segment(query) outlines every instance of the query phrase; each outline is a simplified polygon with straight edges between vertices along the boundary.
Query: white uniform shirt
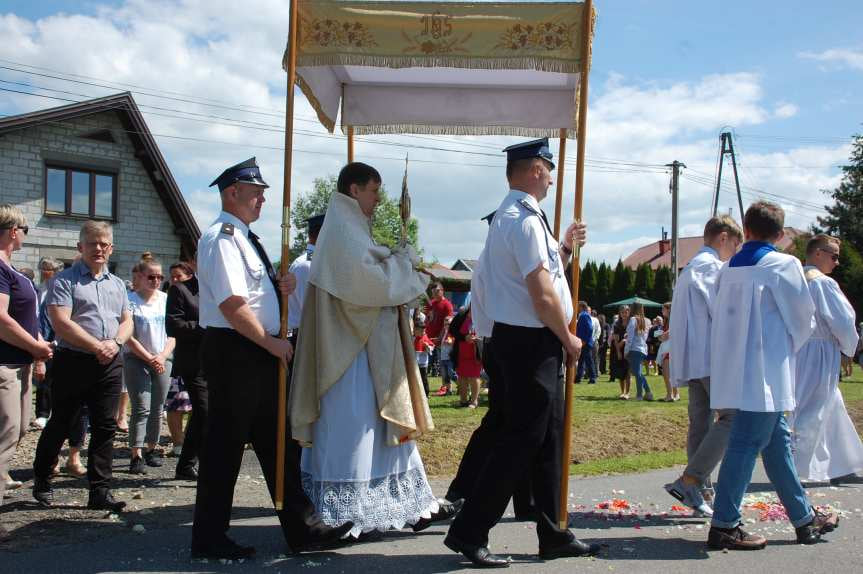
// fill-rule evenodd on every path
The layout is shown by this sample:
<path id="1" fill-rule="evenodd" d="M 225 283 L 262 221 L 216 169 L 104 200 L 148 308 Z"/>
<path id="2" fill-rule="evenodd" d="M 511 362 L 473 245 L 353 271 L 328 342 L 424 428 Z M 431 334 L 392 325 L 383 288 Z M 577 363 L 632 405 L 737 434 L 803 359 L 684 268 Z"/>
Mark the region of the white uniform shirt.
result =
<path id="1" fill-rule="evenodd" d="M 592 339 L 595 346 L 598 342 L 601 336 L 601 325 L 599 319 L 596 317 L 591 317 L 592 323 Z"/>
<path id="2" fill-rule="evenodd" d="M 492 323 L 497 322 L 511 325 L 538 328 L 544 327 L 535 310 L 527 288 L 526 277 L 541 265 L 549 272 L 555 290 L 561 302 L 566 321 L 570 321 L 573 314 L 571 298 L 563 264 L 559 254 L 559 245 L 539 214 L 540 208 L 535 198 L 522 191 L 511 190 L 497 210 L 489 231 L 484 249 L 480 257 L 472 288 L 472 313 L 478 335 L 486 335 Z"/>
<path id="3" fill-rule="evenodd" d="M 779 252 L 769 252 L 754 265 L 737 267 L 723 266 L 717 279 L 717 294 L 712 310 L 710 387 L 711 409 L 737 409 L 753 412 L 770 412 L 793 411 L 795 407 L 795 385 L 796 355 L 815 329 L 815 308 L 798 258 Z"/>
<path id="4" fill-rule="evenodd" d="M 670 318 L 671 326 L 670 338 L 675 341 L 675 352 L 670 355 L 670 380 L 674 387 L 686 386 L 688 381 L 710 376 L 710 334 L 712 321 L 711 308 L 716 295 L 716 280 L 723 265 L 716 251 L 708 246 L 703 246 L 682 271 L 674 288 Z"/>
<path id="5" fill-rule="evenodd" d="M 263 262 L 248 238 L 248 227 L 236 217 L 222 211 L 219 216 L 200 238 L 198 246 L 199 310 L 199 324 L 203 327 L 233 328 L 219 309 L 219 305 L 231 296 L 239 296 L 245 299 L 250 308 L 267 333 L 277 336 L 280 326 L 279 307 L 276 293 Z"/>
<path id="6" fill-rule="evenodd" d="M 288 303 L 288 327 L 291 329 L 296 329 L 300 327 L 304 299 L 307 285 L 315 246 L 312 244 L 308 244 L 305 253 L 294 260 L 289 268 L 289 272 L 295 275 L 296 279 L 296 290 L 289 296 Z"/>

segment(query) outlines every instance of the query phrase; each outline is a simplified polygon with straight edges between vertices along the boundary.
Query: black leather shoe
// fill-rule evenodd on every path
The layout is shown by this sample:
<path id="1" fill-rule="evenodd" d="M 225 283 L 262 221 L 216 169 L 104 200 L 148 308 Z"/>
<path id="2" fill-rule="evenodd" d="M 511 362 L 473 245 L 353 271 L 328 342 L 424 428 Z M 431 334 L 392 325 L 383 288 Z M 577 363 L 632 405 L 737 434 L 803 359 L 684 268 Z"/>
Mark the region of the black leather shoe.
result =
<path id="1" fill-rule="evenodd" d="M 187 468 L 177 468 L 175 472 L 175 479 L 182 480 L 197 481 L 198 477 L 198 471 L 193 467 L 189 467 Z"/>
<path id="2" fill-rule="evenodd" d="M 430 518 L 420 518 L 412 527 L 413 532 L 419 532 L 426 529 L 433 524 L 446 521 L 451 519 L 461 510 L 465 500 L 461 498 L 452 502 L 445 499 L 438 499 L 439 506 L 439 510 L 431 514 Z"/>
<path id="3" fill-rule="evenodd" d="M 255 548 L 251 546 L 243 546 L 236 543 L 226 536 L 221 539 L 222 540 L 200 544 L 193 542 L 191 550 L 191 558 L 195 559 L 244 560 L 253 558 L 255 554 Z"/>
<path id="4" fill-rule="evenodd" d="M 93 510 L 108 510 L 112 512 L 121 512 L 126 506 L 126 502 L 115 500 L 110 490 L 93 490 L 95 491 L 90 491 L 87 508 Z"/>
<path id="5" fill-rule="evenodd" d="M 453 536 L 452 534 L 448 534 L 444 540 L 444 544 L 456 553 L 460 553 L 470 560 L 476 567 L 483 568 L 505 568 L 509 567 L 509 561 L 505 558 L 492 554 L 486 546 L 478 546 L 466 543 Z"/>
<path id="6" fill-rule="evenodd" d="M 548 560 L 566 557 L 572 557 L 595 556 L 601 551 L 601 544 L 589 544 L 581 541 L 575 538 L 569 542 L 558 546 L 550 547 L 540 547 L 539 552 L 539 557 L 544 560 Z"/>
<path id="7" fill-rule="evenodd" d="M 37 477 L 34 479 L 33 494 L 34 499 L 43 507 L 51 507 L 54 501 L 53 490 L 49 479 L 41 479 Z"/>
<path id="8" fill-rule="evenodd" d="M 354 526 L 353 522 L 349 521 L 339 526 L 335 527 L 329 526 L 321 522 L 311 527 L 306 539 L 300 544 L 291 547 L 292 552 L 296 554 L 306 551 L 316 551 L 334 548 L 345 544 L 349 541 L 342 540 Z"/>

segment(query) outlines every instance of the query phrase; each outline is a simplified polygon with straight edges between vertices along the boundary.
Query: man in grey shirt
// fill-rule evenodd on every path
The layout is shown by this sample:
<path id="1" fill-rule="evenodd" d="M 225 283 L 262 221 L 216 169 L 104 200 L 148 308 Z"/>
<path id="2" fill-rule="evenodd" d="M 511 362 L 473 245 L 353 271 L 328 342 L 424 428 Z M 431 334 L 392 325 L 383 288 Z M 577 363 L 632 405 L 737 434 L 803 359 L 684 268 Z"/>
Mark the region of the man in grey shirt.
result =
<path id="1" fill-rule="evenodd" d="M 113 444 L 116 427 L 114 415 L 122 384 L 122 347 L 132 334 L 132 323 L 125 286 L 122 280 L 108 272 L 107 263 L 113 248 L 112 227 L 106 222 L 87 221 L 80 230 L 78 248 L 82 256 L 79 261 L 56 276 L 46 299 L 47 313 L 55 331 L 58 348 L 54 356 L 53 413 L 39 439 L 34 464 L 34 498 L 43 506 L 52 506 L 53 498 L 50 476 L 59 451 L 83 403 L 88 407 L 91 432 L 87 472 L 90 488 L 88 508 L 121 511 L 126 503 L 114 500 L 109 487 L 112 476 Z"/>

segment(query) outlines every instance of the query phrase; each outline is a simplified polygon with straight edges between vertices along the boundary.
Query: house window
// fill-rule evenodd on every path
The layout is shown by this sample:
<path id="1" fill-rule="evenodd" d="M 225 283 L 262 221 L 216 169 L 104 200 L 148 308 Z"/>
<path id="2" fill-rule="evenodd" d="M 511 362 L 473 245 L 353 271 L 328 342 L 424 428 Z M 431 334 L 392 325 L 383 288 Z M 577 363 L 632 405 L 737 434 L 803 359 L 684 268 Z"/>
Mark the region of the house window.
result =
<path id="1" fill-rule="evenodd" d="M 45 213 L 115 220 L 116 216 L 117 174 L 85 168 L 59 165 L 46 165 Z"/>

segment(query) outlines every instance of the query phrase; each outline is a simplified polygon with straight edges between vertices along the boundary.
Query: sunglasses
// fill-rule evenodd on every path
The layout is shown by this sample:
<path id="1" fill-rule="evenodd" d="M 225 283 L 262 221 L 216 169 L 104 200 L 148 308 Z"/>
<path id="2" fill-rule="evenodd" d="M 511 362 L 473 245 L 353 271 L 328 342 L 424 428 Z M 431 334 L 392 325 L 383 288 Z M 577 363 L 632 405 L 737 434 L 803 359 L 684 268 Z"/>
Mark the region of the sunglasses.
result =
<path id="1" fill-rule="evenodd" d="M 833 262 L 838 262 L 839 260 L 839 254 L 837 254 L 825 249 L 819 248 L 819 250 L 825 253 L 829 254 Z"/>
<path id="2" fill-rule="evenodd" d="M 25 225 L 23 226 L 18 226 L 6 227 L 0 228 L 1 229 L 6 230 L 17 229 L 22 231 L 24 235 L 27 235 L 29 231 L 29 226 Z"/>
<path id="3" fill-rule="evenodd" d="M 147 275 L 147 279 L 151 281 L 156 281 L 156 280 L 160 281 L 164 279 L 164 276 L 160 274 L 149 274 L 151 275 Z"/>

